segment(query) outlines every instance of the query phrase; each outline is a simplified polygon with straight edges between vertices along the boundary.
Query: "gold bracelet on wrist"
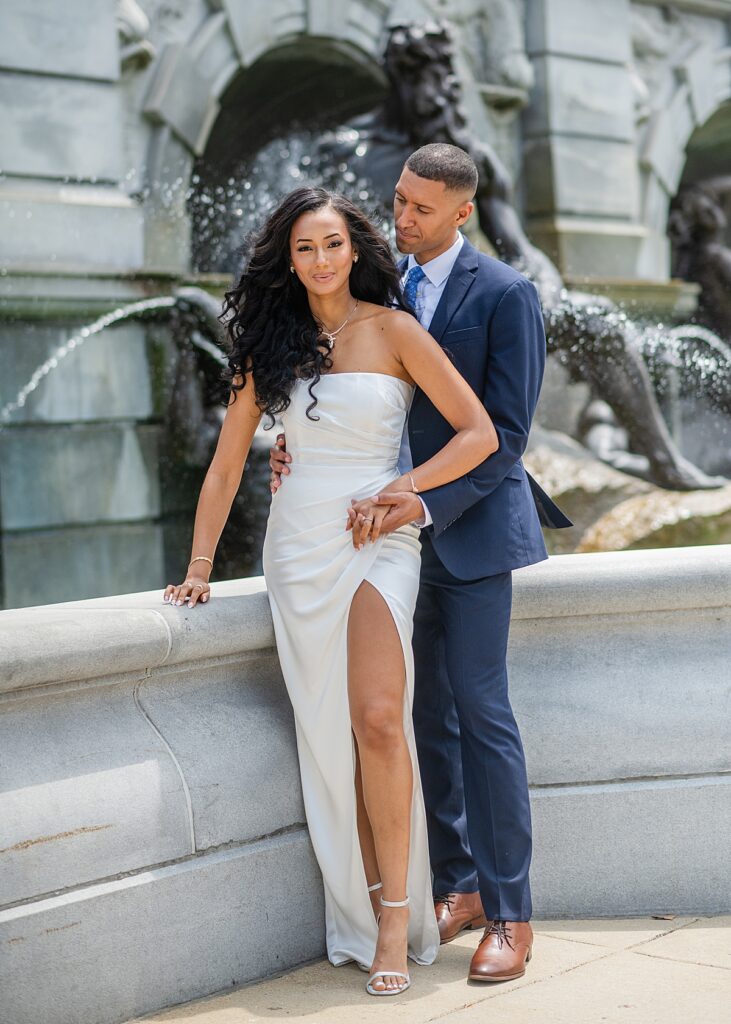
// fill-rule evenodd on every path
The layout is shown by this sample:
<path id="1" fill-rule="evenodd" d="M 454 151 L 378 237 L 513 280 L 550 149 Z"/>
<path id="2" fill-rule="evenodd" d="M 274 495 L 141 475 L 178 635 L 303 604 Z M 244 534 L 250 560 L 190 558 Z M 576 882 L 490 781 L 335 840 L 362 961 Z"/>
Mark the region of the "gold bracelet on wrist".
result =
<path id="1" fill-rule="evenodd" d="M 415 484 L 412 474 L 409 471 L 407 474 L 410 480 L 412 486 L 412 490 L 414 494 L 419 494 L 419 491 Z"/>
<path id="2" fill-rule="evenodd" d="M 207 561 L 211 566 L 212 569 L 213 565 L 213 560 L 206 556 L 197 556 L 192 558 L 188 564 L 188 568 L 195 562 L 201 560 Z"/>

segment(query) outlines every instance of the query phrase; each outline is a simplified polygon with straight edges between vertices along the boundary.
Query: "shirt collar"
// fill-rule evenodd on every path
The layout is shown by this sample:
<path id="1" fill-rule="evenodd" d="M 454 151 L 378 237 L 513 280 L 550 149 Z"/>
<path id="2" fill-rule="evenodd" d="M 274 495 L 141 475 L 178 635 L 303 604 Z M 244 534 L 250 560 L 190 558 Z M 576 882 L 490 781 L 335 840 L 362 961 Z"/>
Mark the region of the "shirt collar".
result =
<path id="1" fill-rule="evenodd" d="M 433 259 L 421 265 L 422 269 L 432 285 L 437 287 L 441 286 L 450 274 L 453 268 L 464 241 L 464 236 L 458 231 L 456 240 L 451 247 Z M 408 256 L 407 272 L 417 264 L 414 254 Z"/>

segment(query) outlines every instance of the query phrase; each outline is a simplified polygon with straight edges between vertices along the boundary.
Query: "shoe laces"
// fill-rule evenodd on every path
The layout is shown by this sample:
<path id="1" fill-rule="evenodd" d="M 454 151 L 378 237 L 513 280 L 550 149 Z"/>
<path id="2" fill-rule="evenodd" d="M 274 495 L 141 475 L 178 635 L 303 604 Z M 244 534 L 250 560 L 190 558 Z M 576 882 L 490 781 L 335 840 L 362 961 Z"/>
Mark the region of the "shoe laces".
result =
<path id="1" fill-rule="evenodd" d="M 455 895 L 454 893 L 446 893 L 444 894 L 435 895 L 434 900 L 435 906 L 441 904 L 445 904 L 451 913 L 452 905 L 452 901 Z"/>
<path id="2" fill-rule="evenodd" d="M 510 922 L 499 920 L 494 920 L 484 933 L 481 941 L 485 941 L 491 934 L 497 935 L 498 948 L 502 948 L 504 942 L 507 946 L 515 952 L 515 948 L 510 940 L 508 929 Z"/>

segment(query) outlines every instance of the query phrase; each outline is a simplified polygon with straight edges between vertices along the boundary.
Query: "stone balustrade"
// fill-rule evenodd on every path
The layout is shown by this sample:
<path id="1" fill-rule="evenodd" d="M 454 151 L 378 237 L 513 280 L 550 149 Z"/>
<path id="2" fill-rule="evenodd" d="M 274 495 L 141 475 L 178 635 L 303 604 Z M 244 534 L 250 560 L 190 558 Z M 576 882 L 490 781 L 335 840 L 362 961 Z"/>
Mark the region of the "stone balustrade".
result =
<path id="1" fill-rule="evenodd" d="M 322 888 L 308 838 L 299 787 L 292 716 L 278 666 L 264 583 L 260 578 L 215 583 L 211 603 L 192 610 L 166 606 L 157 592 L 0 612 L 0 985 L 3 1020 L 11 1024 L 105 1024 L 261 977 L 322 954 L 324 943 Z M 510 649 L 511 693 L 527 752 L 535 835 L 533 888 L 536 917 L 712 912 L 731 909 L 727 859 L 731 836 L 731 718 L 728 708 L 731 655 L 731 545 L 678 549 L 561 556 L 517 573 Z"/>

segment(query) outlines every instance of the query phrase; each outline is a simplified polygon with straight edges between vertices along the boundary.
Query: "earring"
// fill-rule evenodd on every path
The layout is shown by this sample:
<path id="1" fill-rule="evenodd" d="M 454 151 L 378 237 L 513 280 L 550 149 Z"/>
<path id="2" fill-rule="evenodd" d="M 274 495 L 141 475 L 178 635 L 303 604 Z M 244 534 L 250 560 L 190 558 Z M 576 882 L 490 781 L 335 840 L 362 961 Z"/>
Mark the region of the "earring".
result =
<path id="1" fill-rule="evenodd" d="M 359 257 L 358 251 L 353 254 L 353 261 L 354 263 L 358 261 Z"/>
<path id="2" fill-rule="evenodd" d="M 290 265 L 290 273 L 294 273 L 295 271 L 295 269 L 293 265 Z"/>

